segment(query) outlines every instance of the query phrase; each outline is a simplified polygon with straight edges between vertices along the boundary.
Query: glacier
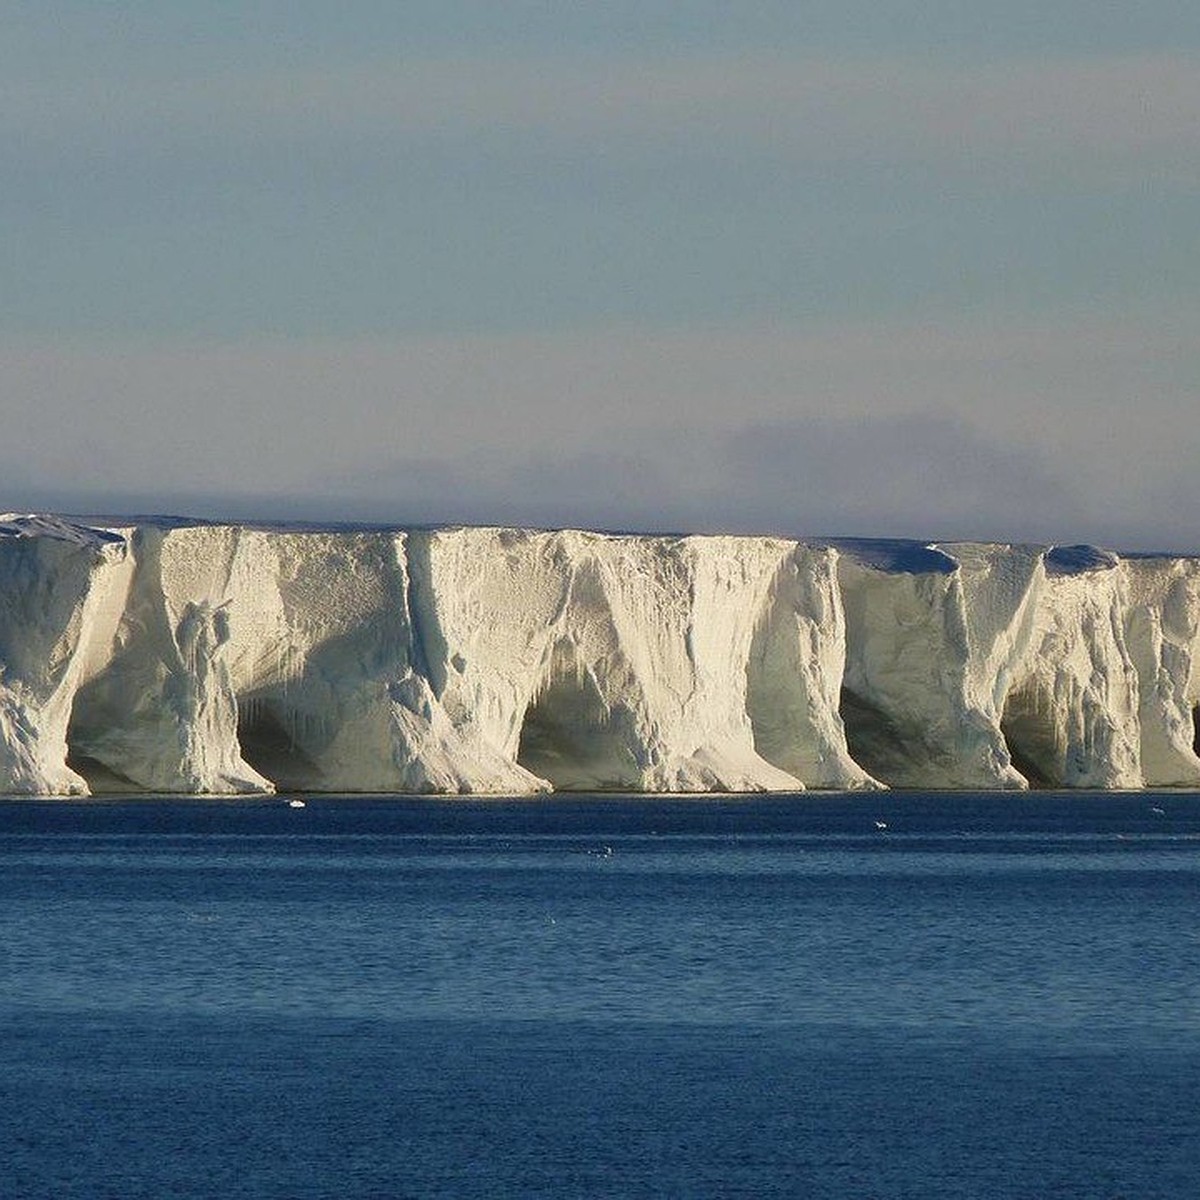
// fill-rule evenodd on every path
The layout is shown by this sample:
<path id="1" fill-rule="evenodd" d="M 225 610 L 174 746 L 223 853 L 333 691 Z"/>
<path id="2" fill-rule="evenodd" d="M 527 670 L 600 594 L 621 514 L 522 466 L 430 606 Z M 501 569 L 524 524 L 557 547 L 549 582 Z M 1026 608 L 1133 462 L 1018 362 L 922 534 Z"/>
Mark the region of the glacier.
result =
<path id="1" fill-rule="evenodd" d="M 103 520 L 11 513 L 0 518 L 0 792 L 7 794 L 172 793 L 231 795 L 292 791 L 489 794 L 582 790 L 685 793 L 880 788 L 964 789 L 1200 787 L 1196 724 L 1200 692 L 1200 557 L 1116 554 L 1096 547 L 715 535 L 673 536 L 501 528 L 290 527 L 159 518 Z"/>

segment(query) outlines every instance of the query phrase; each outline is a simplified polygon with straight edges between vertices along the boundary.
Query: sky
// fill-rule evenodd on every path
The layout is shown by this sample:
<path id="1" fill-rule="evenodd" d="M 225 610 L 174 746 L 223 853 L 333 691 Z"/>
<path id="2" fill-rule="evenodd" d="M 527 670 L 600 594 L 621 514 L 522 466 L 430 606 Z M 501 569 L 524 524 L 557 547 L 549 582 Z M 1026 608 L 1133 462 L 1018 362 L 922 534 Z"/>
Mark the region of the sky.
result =
<path id="1" fill-rule="evenodd" d="M 4 3 L 0 6 L 0 509 L 404 523 L 473 522 L 654 530 L 1087 542 L 1132 549 L 1200 550 L 1200 15 L 1193 0 L 988 0 L 606 0 L 605 4 L 516 0 Z"/>

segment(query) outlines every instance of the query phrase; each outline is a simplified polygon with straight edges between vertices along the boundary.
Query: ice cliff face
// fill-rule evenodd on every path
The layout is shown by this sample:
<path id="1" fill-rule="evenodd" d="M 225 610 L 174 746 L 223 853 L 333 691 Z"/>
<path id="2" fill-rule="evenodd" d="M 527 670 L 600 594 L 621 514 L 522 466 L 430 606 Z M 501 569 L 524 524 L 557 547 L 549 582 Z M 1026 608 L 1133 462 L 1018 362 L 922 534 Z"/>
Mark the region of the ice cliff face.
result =
<path id="1" fill-rule="evenodd" d="M 1036 577 L 1037 589 L 1030 640 L 1014 664 L 1012 681 L 1002 708 L 1003 730 L 1027 777 L 1059 786 L 1109 789 L 1140 787 L 1139 681 L 1127 647 L 1125 627 L 1128 604 L 1124 575 L 1115 555 L 1054 550 L 1045 555 Z"/>
<path id="2" fill-rule="evenodd" d="M 2 517 L 0 525 L 0 790 L 36 794 L 83 794 L 88 790 L 84 779 L 67 766 L 67 730 L 73 702 L 90 654 L 111 637 L 112 618 L 121 606 L 111 598 L 122 591 L 128 547 L 120 536 L 67 524 L 51 518 Z"/>
<path id="3" fill-rule="evenodd" d="M 846 543 L 843 547 L 843 585 L 846 595 L 848 650 L 844 710 L 850 725 L 852 754 L 887 781 L 899 786 L 999 788 L 1034 785 L 1106 789 L 1200 782 L 1192 746 L 1196 690 L 1189 674 L 1196 642 L 1197 562 L 1184 559 L 1122 562 L 1117 556 L 1085 547 L 1063 548 L 967 544 L 920 547 Z M 1148 775 L 1142 769 L 1142 744 L 1153 747 L 1154 765 Z"/>
<path id="4" fill-rule="evenodd" d="M 840 573 L 849 629 L 843 708 L 852 735 L 852 751 L 868 769 L 894 786 L 946 788 L 1011 788 L 1024 782 L 1013 766 L 997 718 L 994 679 L 997 667 L 1003 670 L 1006 646 L 1021 603 L 1021 563 L 1011 562 L 1016 585 L 991 572 L 989 562 L 970 560 L 966 566 L 938 548 L 892 543 L 845 543 Z"/>
<path id="5" fill-rule="evenodd" d="M 1127 560 L 1123 565 L 1127 591 L 1126 640 L 1139 680 L 1139 717 L 1141 769 L 1147 786 L 1200 786 L 1200 762 L 1195 720 L 1200 694 L 1200 563 L 1194 559 L 1146 558 Z"/>
<path id="6" fill-rule="evenodd" d="M 441 790 L 527 789 L 542 779 L 559 788 L 623 788 L 654 791 L 794 789 L 801 780 L 851 788 L 870 782 L 848 756 L 836 708 L 843 625 L 833 577 L 834 554 L 775 539 L 612 537 L 574 531 L 552 533 L 467 529 L 409 535 L 418 654 L 397 698 L 406 726 L 418 728 L 422 745 L 430 744 L 435 720 L 450 728 L 439 737 L 441 776 L 427 782 Z M 778 670 L 776 658 L 803 665 L 797 671 Z"/>
<path id="7" fill-rule="evenodd" d="M 269 790 L 270 783 L 245 763 L 239 751 L 237 702 L 227 659 L 231 633 L 229 590 L 230 562 L 238 531 L 228 529 L 185 528 L 170 530 L 150 528 L 122 530 L 129 552 L 122 610 L 105 657 L 90 670 L 75 699 L 70 737 L 72 752 L 94 772 L 103 771 L 110 786 L 124 785 L 147 791 L 225 793 Z"/>
<path id="8" fill-rule="evenodd" d="M 805 543 L 766 537 L 654 537 L 476 528 L 433 530 L 297 530 L 172 522 L 90 527 L 50 518 L 0 518 L 0 791 L 60 795 L 94 790 L 232 793 L 272 790 L 516 793 L 558 789 L 725 791 L 888 786 L 952 788 L 1200 786 L 1193 711 L 1200 697 L 1200 559 L 1119 558 L 1084 548 L 880 542 Z"/>

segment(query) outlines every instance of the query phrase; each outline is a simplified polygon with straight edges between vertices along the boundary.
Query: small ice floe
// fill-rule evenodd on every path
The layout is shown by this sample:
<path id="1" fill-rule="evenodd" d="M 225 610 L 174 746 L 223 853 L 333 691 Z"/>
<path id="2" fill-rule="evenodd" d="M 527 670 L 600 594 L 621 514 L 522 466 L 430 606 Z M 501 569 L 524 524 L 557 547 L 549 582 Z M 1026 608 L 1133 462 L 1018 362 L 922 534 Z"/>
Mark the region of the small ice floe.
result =
<path id="1" fill-rule="evenodd" d="M 298 798 L 293 798 L 288 801 L 288 807 L 293 808 L 302 808 L 306 807 L 305 801 L 297 797 Z"/>
<path id="2" fill-rule="evenodd" d="M 874 823 L 876 830 L 881 831 L 886 831 L 888 828 L 888 824 L 881 820 L 875 820 Z"/>

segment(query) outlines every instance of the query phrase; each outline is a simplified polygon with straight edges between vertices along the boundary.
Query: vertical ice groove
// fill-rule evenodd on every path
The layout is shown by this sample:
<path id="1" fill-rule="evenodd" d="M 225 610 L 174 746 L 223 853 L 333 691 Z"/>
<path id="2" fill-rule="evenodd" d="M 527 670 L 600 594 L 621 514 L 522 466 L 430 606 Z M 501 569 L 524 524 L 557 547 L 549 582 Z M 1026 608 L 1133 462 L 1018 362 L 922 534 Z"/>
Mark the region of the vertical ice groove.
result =
<path id="1" fill-rule="evenodd" d="M 443 666 L 446 659 L 444 644 L 436 625 L 436 610 L 430 602 L 430 563 L 431 535 L 426 532 L 413 532 L 404 537 L 404 565 L 407 575 L 406 608 L 412 635 L 412 670 L 427 680 L 436 695 L 444 690 L 446 681 Z"/>

